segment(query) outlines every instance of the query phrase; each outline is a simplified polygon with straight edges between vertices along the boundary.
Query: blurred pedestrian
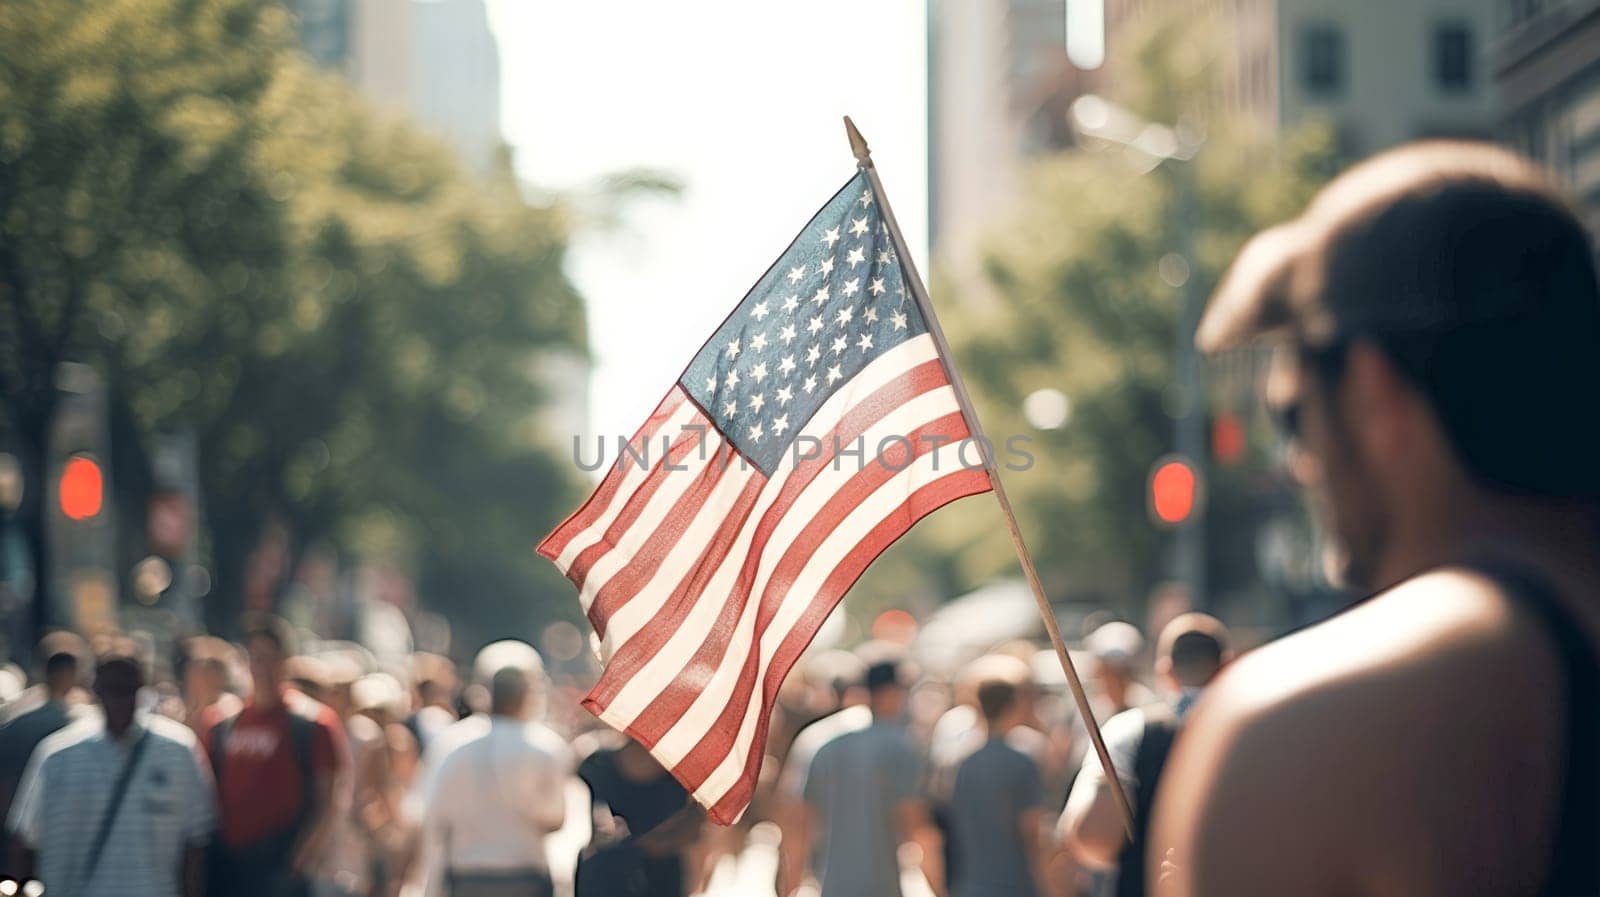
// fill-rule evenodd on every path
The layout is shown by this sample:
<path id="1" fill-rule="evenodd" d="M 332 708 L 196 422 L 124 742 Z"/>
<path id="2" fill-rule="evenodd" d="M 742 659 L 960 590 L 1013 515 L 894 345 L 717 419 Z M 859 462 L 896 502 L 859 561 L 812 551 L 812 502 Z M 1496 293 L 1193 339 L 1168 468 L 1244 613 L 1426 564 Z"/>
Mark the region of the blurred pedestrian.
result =
<path id="1" fill-rule="evenodd" d="M 835 650 L 818 655 L 809 662 L 807 672 L 819 671 L 835 709 L 800 729 L 786 753 L 775 790 L 775 818 L 783 835 L 779 843 L 779 867 L 776 881 L 778 894 L 787 895 L 801 885 L 807 868 L 820 866 L 820 844 L 811 844 L 812 856 L 804 856 L 801 829 L 807 813 L 804 798 L 804 785 L 814 756 L 825 744 L 846 733 L 866 728 L 872 720 L 863 679 L 865 667 L 859 658 L 848 652 Z"/>
<path id="2" fill-rule="evenodd" d="M 922 791 L 924 762 L 923 754 L 904 729 L 904 712 L 908 690 L 907 673 L 900 658 L 878 659 L 866 668 L 864 679 L 872 721 L 867 728 L 843 734 L 824 745 L 812 760 L 803 789 L 808 812 L 798 830 L 805 848 L 799 855 L 810 856 L 809 844 L 821 841 L 821 867 L 816 869 L 823 897 L 898 897 L 901 893 L 899 856 L 901 845 L 914 843 L 921 847 L 925 873 L 937 890 L 943 886 L 938 866 L 939 847 Z"/>
<path id="3" fill-rule="evenodd" d="M 1134 625 L 1121 621 L 1112 621 L 1099 626 L 1086 637 L 1085 646 L 1094 658 L 1093 680 L 1097 688 L 1094 708 L 1097 718 L 1103 720 L 1130 709 L 1155 703 L 1160 699 L 1138 679 L 1140 659 L 1144 651 L 1144 637 Z"/>
<path id="4" fill-rule="evenodd" d="M 94 691 L 103 712 L 104 724 L 75 726 L 45 739 L 30 764 L 8 824 L 15 837 L 13 867 L 20 879 L 36 877 L 54 897 L 200 897 L 204 888 L 204 848 L 215 826 L 214 794 L 192 733 L 181 724 L 156 714 L 135 714 L 144 676 L 141 662 L 121 654 L 102 657 L 96 668 Z"/>
<path id="5" fill-rule="evenodd" d="M 67 632 L 58 632 L 45 636 L 34 656 L 44 658 L 42 703 L 0 726 L 0 811 L 8 813 L 30 758 L 40 743 L 53 734 L 69 725 L 79 713 L 69 702 L 80 681 L 80 659 L 87 652 L 87 646 L 77 636 Z"/>
<path id="6" fill-rule="evenodd" d="M 205 736 L 220 798 L 220 836 L 212 847 L 211 893 L 219 897 L 291 897 L 310 894 L 311 881 L 324 858 L 333 827 L 348 802 L 350 757 L 340 722 L 332 710 L 287 685 L 287 668 L 296 651 L 295 634 L 287 623 L 279 618 L 262 615 L 247 620 L 244 636 L 252 681 L 250 698 L 239 713 L 213 726 Z"/>
<path id="7" fill-rule="evenodd" d="M 355 650 L 334 650 L 320 655 L 325 703 L 337 718 L 349 749 L 351 770 L 350 788 L 352 797 L 343 813 L 333 820 L 322 865 L 313 876 L 315 893 L 324 897 L 355 897 L 372 894 L 374 862 L 374 846 L 358 809 L 372 787 L 376 768 L 386 747 L 382 728 L 367 716 L 357 713 L 353 693 L 355 684 L 365 672 L 366 658 Z"/>
<path id="8" fill-rule="evenodd" d="M 985 743 L 959 765 L 947 811 L 951 843 L 949 876 L 951 897 L 1034 897 L 1041 892 L 1041 839 L 1044 796 L 1039 769 L 1033 757 L 1008 742 L 1008 736 L 1033 721 L 1032 671 L 1028 664 L 1012 656 L 989 656 L 975 663 L 972 675 L 984 726 Z"/>
<path id="9" fill-rule="evenodd" d="M 1395 149 L 1360 164 L 1325 187 L 1301 217 L 1252 241 L 1227 275 L 1199 331 L 1202 348 L 1223 350 L 1270 333 L 1278 341 L 1265 396 L 1290 437 L 1289 466 L 1328 528 L 1324 566 L 1339 582 L 1378 593 L 1336 617 L 1244 656 L 1220 677 L 1188 720 L 1161 785 L 1148 860 L 1178 895 L 1600 894 L 1600 515 L 1600 419 L 1592 411 L 1600 375 L 1600 297 L 1592 245 L 1581 223 L 1544 173 L 1503 148 L 1463 142 L 1427 142 Z"/>
<path id="10" fill-rule="evenodd" d="M 197 636 L 184 643 L 183 690 L 185 702 L 185 720 L 198 737 L 219 722 L 237 713 L 244 703 L 233 690 L 237 653 L 232 645 L 214 636 Z"/>
<path id="11" fill-rule="evenodd" d="M 1102 734 L 1118 779 L 1135 812 L 1133 837 L 1129 840 L 1121 811 L 1097 754 L 1087 755 L 1059 823 L 1062 840 L 1079 860 L 1094 869 L 1116 869 L 1112 893 L 1119 897 L 1142 897 L 1147 891 L 1144 872 L 1144 855 L 1151 810 L 1165 763 L 1183 720 L 1202 690 L 1216 677 L 1230 657 L 1229 635 L 1220 620 L 1202 613 L 1186 613 L 1172 620 L 1159 634 L 1155 671 L 1171 697 L 1170 701 L 1127 710 L 1105 722 Z"/>
<path id="12" fill-rule="evenodd" d="M 411 731 L 420 749 L 425 750 L 434 736 L 458 720 L 455 711 L 458 686 L 455 665 L 446 657 L 426 652 L 418 652 L 412 655 L 413 674 L 415 685 L 415 711 L 406 718 L 405 724 Z"/>
<path id="13" fill-rule="evenodd" d="M 489 726 L 481 735 L 458 746 L 442 762 L 423 797 L 424 868 L 428 894 L 455 897 L 549 897 L 554 891 L 543 839 L 562 826 L 566 816 L 565 789 L 572 763 L 567 745 L 557 734 L 533 719 L 542 711 L 546 685 L 542 663 L 535 649 L 519 642 L 522 652 L 505 654 L 490 678 Z"/>
<path id="14" fill-rule="evenodd" d="M 640 744 L 629 737 L 618 748 L 600 747 L 588 755 L 579 766 L 578 775 L 590 791 L 594 827 L 591 841 L 580 857 L 575 881 L 577 897 L 682 897 L 686 892 L 685 852 L 699 835 L 705 816 L 699 805 L 691 802 L 687 790 Z"/>
<path id="15" fill-rule="evenodd" d="M 405 690 L 395 678 L 385 673 L 372 673 L 357 681 L 351 691 L 351 702 L 357 714 L 375 724 L 382 736 L 375 750 L 368 752 L 366 763 L 357 765 L 352 813 L 352 822 L 368 841 L 371 853 L 372 894 L 376 897 L 392 897 L 401 888 L 407 852 L 411 846 L 412 829 L 403 814 L 403 801 L 417 769 L 418 753 L 414 737 L 401 721 L 407 708 Z"/>

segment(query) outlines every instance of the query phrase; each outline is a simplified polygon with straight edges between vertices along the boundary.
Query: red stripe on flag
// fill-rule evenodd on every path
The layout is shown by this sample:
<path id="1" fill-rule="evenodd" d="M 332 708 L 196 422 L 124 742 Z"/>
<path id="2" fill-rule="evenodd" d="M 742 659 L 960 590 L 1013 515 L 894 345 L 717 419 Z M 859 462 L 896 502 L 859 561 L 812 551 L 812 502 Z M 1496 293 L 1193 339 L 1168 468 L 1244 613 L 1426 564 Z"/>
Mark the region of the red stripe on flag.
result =
<path id="1" fill-rule="evenodd" d="M 730 825 L 735 821 L 751 799 L 769 731 L 771 708 L 783 681 L 839 601 L 873 561 L 924 516 L 954 500 L 991 490 L 986 470 L 964 469 L 919 488 L 900 506 L 877 525 L 839 564 L 775 652 L 763 682 L 762 702 L 743 771 L 736 783 L 709 811 L 709 816 L 719 824 Z"/>
<path id="2" fill-rule="evenodd" d="M 768 579 L 757 606 L 757 615 L 750 647 L 733 694 L 714 723 L 674 771 L 691 791 L 696 790 L 733 747 L 739 723 L 743 719 L 756 683 L 762 638 L 781 605 L 789 598 L 791 588 L 817 550 L 844 519 L 850 516 L 878 488 L 895 477 L 917 458 L 938 448 L 926 437 L 943 437 L 951 443 L 967 437 L 968 431 L 961 411 L 953 411 L 909 433 L 910 445 L 897 442 L 883 454 L 882 462 L 866 466 L 835 492 L 790 545 Z"/>
<path id="3" fill-rule="evenodd" d="M 747 481 L 739 497 L 694 566 L 648 623 L 616 650 L 604 670 L 600 681 L 582 703 L 584 707 L 597 715 L 674 634 L 693 608 L 698 597 L 744 526 L 766 481 L 758 476 Z"/>
<path id="4" fill-rule="evenodd" d="M 692 705 L 705 677 L 689 673 L 694 670 L 714 670 L 722 661 L 731 638 L 748 600 L 768 539 L 794 501 L 832 459 L 831 446 L 852 443 L 886 415 L 921 394 L 949 384 L 937 359 L 916 366 L 883 386 L 848 411 L 834 429 L 822 439 L 824 454 L 800 463 L 785 482 L 778 497 L 762 516 L 734 585 L 707 637 L 686 666 L 639 716 L 628 730 L 644 745 L 651 748 Z M 608 706 L 626 682 L 616 679 L 609 685 L 599 684 L 589 697 L 600 707 Z"/>
<path id="5" fill-rule="evenodd" d="M 559 557 L 573 538 L 594 524 L 609 506 L 620 487 L 628 465 L 634 462 L 625 457 L 619 457 L 596 491 L 572 514 L 552 531 L 538 546 L 537 553 L 554 562 Z M 642 424 L 629 443 L 635 452 L 643 452 L 649 441 L 685 400 L 687 394 L 675 384 L 647 420 Z"/>
<path id="6" fill-rule="evenodd" d="M 622 510 L 608 527 L 600 540 L 581 551 L 573 562 L 566 576 L 581 590 L 592 566 L 613 549 L 627 531 L 631 529 L 667 476 L 674 473 L 669 467 L 679 465 L 690 452 L 703 447 L 704 431 L 685 429 L 651 469 L 637 490 L 628 497 Z M 694 424 L 704 425 L 707 421 L 696 413 Z M 708 464 L 723 456 L 719 451 Z"/>
<path id="7" fill-rule="evenodd" d="M 722 478 L 731 467 L 742 466 L 744 462 L 726 443 L 717 453 L 706 460 L 694 483 L 674 505 L 641 547 L 631 556 L 625 566 L 610 577 L 598 591 L 588 611 L 588 617 L 597 635 L 604 637 L 609 617 L 633 598 L 654 575 L 667 555 L 672 551 L 716 489 Z M 765 481 L 764 477 L 756 470 L 750 481 Z M 686 476 L 688 470 L 674 472 Z M 744 491 L 750 491 L 748 482 Z"/>

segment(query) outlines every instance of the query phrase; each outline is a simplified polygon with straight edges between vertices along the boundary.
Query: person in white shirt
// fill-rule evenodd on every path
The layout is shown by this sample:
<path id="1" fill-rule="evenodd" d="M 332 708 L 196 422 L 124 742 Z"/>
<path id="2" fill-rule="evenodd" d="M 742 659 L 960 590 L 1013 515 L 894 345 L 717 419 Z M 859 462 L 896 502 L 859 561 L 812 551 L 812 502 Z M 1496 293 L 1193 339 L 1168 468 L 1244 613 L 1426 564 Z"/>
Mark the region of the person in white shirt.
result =
<path id="1" fill-rule="evenodd" d="M 85 720 L 46 738 L 30 762 L 9 819 L 15 855 L 14 869 L 43 883 L 51 896 L 80 897 L 197 897 L 203 893 L 203 851 L 216 825 L 215 798 L 210 775 L 197 752 L 195 735 L 180 723 L 152 714 L 136 717 L 137 696 L 144 680 L 141 664 L 131 656 L 107 656 L 98 664 L 94 689 L 104 713 L 104 725 Z"/>
<path id="2" fill-rule="evenodd" d="M 555 732 L 532 719 L 543 702 L 544 674 L 537 653 L 529 646 L 521 659 L 495 670 L 490 681 L 491 704 L 487 729 L 443 756 L 422 796 L 424 872 L 428 896 L 472 897 L 504 894 L 549 895 L 553 893 L 544 839 L 565 823 L 565 785 L 573 765 L 569 747 Z"/>

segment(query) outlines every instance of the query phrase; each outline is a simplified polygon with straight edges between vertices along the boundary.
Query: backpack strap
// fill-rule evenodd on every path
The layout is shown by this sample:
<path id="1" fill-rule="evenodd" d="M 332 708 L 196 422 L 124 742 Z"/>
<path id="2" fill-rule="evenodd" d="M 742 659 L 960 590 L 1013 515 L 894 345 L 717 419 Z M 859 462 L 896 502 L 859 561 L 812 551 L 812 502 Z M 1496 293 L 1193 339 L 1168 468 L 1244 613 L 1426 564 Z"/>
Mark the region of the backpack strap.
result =
<path id="1" fill-rule="evenodd" d="M 224 759 L 226 754 L 227 742 L 237 720 L 237 714 L 220 721 L 212 727 L 210 741 L 210 758 L 214 780 L 219 790 L 223 779 Z"/>
<path id="2" fill-rule="evenodd" d="M 89 884 L 96 870 L 136 769 L 148 743 L 152 736 L 147 730 L 140 734 L 123 764 L 113 788 L 108 804 L 92 841 L 81 873 L 83 886 Z"/>
<path id="3" fill-rule="evenodd" d="M 313 741 L 317 724 L 314 720 L 290 708 L 288 712 L 290 744 L 302 783 L 301 809 L 295 824 L 298 833 L 309 823 L 317 797 L 313 748 Z"/>
<path id="4" fill-rule="evenodd" d="M 1144 721 L 1144 729 L 1135 757 L 1132 771 L 1136 784 L 1133 800 L 1134 818 L 1134 833 L 1119 854 L 1116 890 L 1117 897 L 1142 897 L 1145 893 L 1145 852 L 1151 815 L 1160 778 L 1181 724 L 1171 708 L 1163 703 L 1139 709 Z"/>

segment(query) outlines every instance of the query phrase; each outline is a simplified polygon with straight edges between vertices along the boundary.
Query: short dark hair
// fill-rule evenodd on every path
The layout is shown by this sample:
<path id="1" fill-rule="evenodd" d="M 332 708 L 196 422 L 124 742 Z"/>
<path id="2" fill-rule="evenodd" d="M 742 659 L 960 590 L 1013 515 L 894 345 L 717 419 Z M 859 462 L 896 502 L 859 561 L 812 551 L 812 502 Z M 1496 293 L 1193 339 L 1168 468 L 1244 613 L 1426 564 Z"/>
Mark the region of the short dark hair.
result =
<path id="1" fill-rule="evenodd" d="M 872 663 L 866 669 L 863 679 L 864 684 L 868 691 L 874 693 L 887 688 L 904 688 L 902 663 L 897 659 L 886 659 Z"/>
<path id="2" fill-rule="evenodd" d="M 285 658 L 296 656 L 298 652 L 298 639 L 292 626 L 285 620 L 275 615 L 257 612 L 246 615 L 242 629 L 242 641 L 247 644 L 258 638 L 269 640 L 274 643 Z"/>
<path id="3" fill-rule="evenodd" d="M 1002 678 L 990 678 L 979 682 L 976 689 L 976 694 L 979 707 L 986 721 L 992 724 L 1000 719 L 1016 705 L 1020 692 L 1018 683 Z"/>
<path id="4" fill-rule="evenodd" d="M 1182 686 L 1199 687 L 1206 685 L 1220 670 L 1229 649 L 1230 636 L 1225 626 L 1217 619 L 1207 614 L 1191 612 L 1177 616 L 1163 628 L 1158 643 L 1157 656 L 1168 661 L 1172 677 Z"/>
<path id="5" fill-rule="evenodd" d="M 108 675 L 126 675 L 138 686 L 142 686 L 146 681 L 145 664 L 137 657 L 131 654 L 118 651 L 104 654 L 97 658 L 96 669 L 96 683 Z"/>
<path id="6" fill-rule="evenodd" d="M 59 676 L 77 676 L 79 668 L 79 658 L 76 653 L 69 651 L 58 651 L 50 654 L 46 660 L 44 668 L 45 676 L 51 680 Z"/>

